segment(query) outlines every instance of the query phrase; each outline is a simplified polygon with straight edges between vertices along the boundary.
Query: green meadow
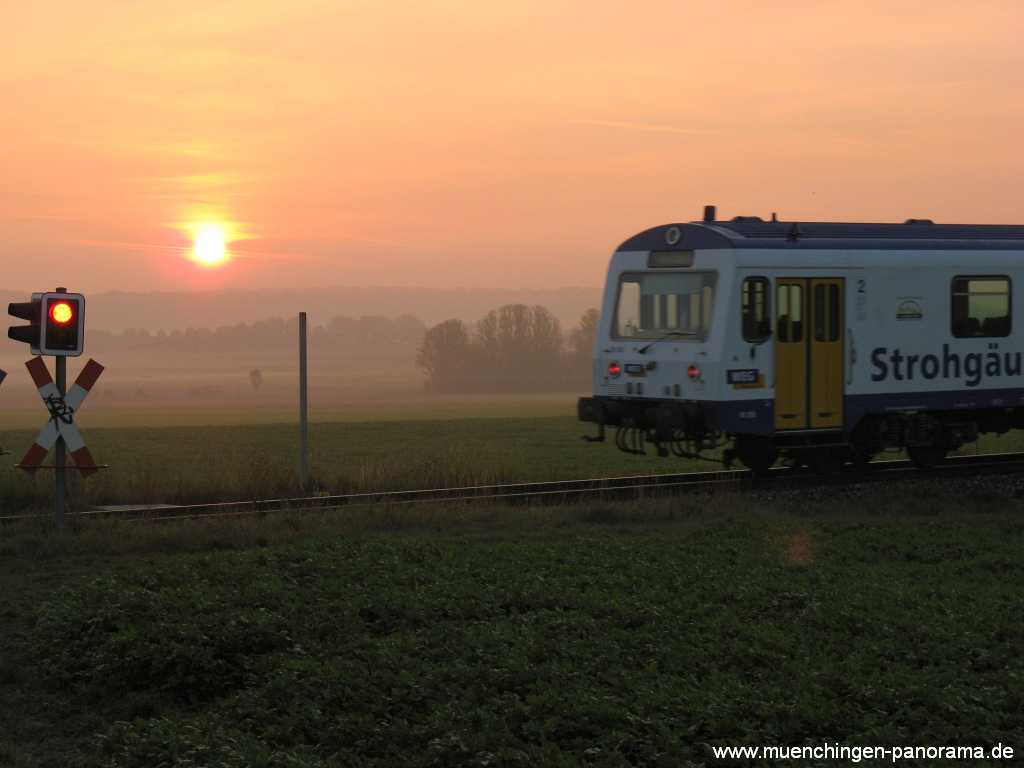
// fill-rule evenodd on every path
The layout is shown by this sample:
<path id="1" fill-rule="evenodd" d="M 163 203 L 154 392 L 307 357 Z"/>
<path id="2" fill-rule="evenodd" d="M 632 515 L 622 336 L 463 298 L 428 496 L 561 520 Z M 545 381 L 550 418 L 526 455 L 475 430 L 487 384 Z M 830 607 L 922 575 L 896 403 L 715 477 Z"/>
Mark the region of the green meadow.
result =
<path id="1" fill-rule="evenodd" d="M 712 746 L 839 742 L 852 745 L 1011 745 L 1022 750 L 1020 723 L 1024 707 L 1022 503 L 1000 494 L 950 495 L 918 487 L 902 493 L 876 488 L 859 498 L 808 497 L 759 501 L 729 494 L 557 507 L 441 505 L 153 525 L 94 521 L 73 526 L 60 538 L 39 523 L 6 526 L 0 544 L 0 766 L 279 768 L 343 766 L 713 766 Z"/>
<path id="2" fill-rule="evenodd" d="M 415 405 L 343 408 L 314 412 L 310 430 L 312 477 L 318 489 L 328 492 L 462 486 L 513 481 L 549 480 L 675 471 L 716 466 L 647 456 L 631 456 L 618 452 L 611 443 L 591 444 L 582 440 L 582 434 L 594 434 L 594 429 L 576 421 L 574 397 L 551 397 L 448 400 Z M 276 497 L 298 493 L 298 434 L 294 411 L 254 411 L 170 410 L 150 412 L 99 410 L 83 413 L 80 426 L 97 461 L 111 467 L 83 481 L 71 472 L 71 504 L 77 508 L 106 504 L 180 503 Z M 40 470 L 34 478 L 12 468 L 0 472 L 0 493 L 5 513 L 47 508 L 52 497 L 52 473 Z M 13 466 L 33 439 L 41 418 L 35 412 L 9 416 L 4 426 L 21 425 L 25 419 L 32 427 L 0 430 L 0 445 L 13 453 L 5 458 Z"/>
<path id="3" fill-rule="evenodd" d="M 373 403 L 312 410 L 310 430 L 312 478 L 317 490 L 328 493 L 460 486 L 509 482 L 557 480 L 625 475 L 714 470 L 720 464 L 657 457 L 651 445 L 645 457 L 619 453 L 610 438 L 603 444 L 586 443 L 581 436 L 595 434 L 595 427 L 575 420 L 575 397 L 568 395 L 425 398 L 405 403 Z M 299 494 L 296 410 L 179 408 L 146 411 L 137 409 L 83 409 L 79 424 L 96 460 L 111 467 L 83 481 L 70 473 L 70 505 L 73 510 L 108 504 L 192 503 L 278 497 Z M 53 472 L 42 470 L 33 477 L 13 468 L 35 436 L 43 420 L 42 410 L 0 411 L 0 447 L 11 453 L 0 458 L 0 504 L 3 514 L 42 511 L 52 505 Z M 1021 446 L 1018 438 L 990 436 L 964 452 L 1010 450 Z"/>
<path id="4" fill-rule="evenodd" d="M 634 501 L 595 500 L 567 506 L 459 504 L 350 508 L 332 512 L 154 524 L 72 519 L 61 536 L 48 523 L 52 475 L 30 478 L 13 469 L 0 473 L 4 512 L 38 510 L 40 517 L 0 526 L 0 766 L 282 768 L 337 766 L 697 766 L 714 764 L 712 746 L 835 742 L 878 745 L 1019 744 L 1022 695 L 1024 505 L 995 478 L 961 493 L 929 480 L 898 488 L 873 486 L 850 493 L 744 494 L 728 491 Z M 570 398 L 536 396 L 315 410 L 311 434 L 314 479 L 326 491 L 435 487 L 704 469 L 715 465 L 621 454 L 610 444 L 586 444 Z M 81 421 L 94 455 L 112 469 L 72 487 L 72 506 L 262 498 L 296 493 L 297 432 L 291 411 L 210 411 L 197 408 L 148 412 L 96 409 Z M 0 444 L 19 454 L 33 437 L 39 414 L 8 414 Z M 983 450 L 1008 450 L 1013 442 L 988 439 Z"/>

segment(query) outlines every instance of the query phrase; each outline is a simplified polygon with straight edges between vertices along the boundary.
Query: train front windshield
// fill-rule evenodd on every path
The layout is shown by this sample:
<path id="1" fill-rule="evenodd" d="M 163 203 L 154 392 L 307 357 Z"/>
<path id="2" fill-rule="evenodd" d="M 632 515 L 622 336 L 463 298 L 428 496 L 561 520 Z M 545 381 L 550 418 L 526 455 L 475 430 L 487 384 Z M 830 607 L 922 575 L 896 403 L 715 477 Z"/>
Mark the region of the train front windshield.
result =
<path id="1" fill-rule="evenodd" d="M 620 279 L 613 334 L 615 338 L 624 339 L 658 338 L 669 334 L 702 338 L 710 331 L 716 274 L 708 272 L 641 272 L 623 274 Z"/>

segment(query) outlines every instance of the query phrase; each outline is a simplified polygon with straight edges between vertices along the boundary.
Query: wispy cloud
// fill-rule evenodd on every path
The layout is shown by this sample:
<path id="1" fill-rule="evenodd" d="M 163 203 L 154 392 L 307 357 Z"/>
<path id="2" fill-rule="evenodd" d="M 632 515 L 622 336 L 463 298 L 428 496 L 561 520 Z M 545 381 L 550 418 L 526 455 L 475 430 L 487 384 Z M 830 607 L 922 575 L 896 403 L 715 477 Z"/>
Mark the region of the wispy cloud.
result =
<path id="1" fill-rule="evenodd" d="M 128 250 L 132 251 L 145 250 L 160 250 L 181 253 L 187 252 L 191 246 L 141 241 L 127 241 L 108 239 L 73 239 L 66 241 L 71 244 L 95 247 L 100 247 L 113 250 Z"/>
<path id="2" fill-rule="evenodd" d="M 583 120 L 569 120 L 569 124 L 611 128 L 615 129 L 632 130 L 696 136 L 701 135 L 709 135 L 709 131 L 697 129 L 691 129 L 665 124 L 619 121 L 597 120 L 585 119 Z"/>
<path id="3" fill-rule="evenodd" d="M 0 221 L 24 223 L 37 222 L 84 222 L 89 220 L 84 217 L 60 214 L 55 214 L 41 213 L 36 215 L 22 216 L 15 215 L 9 216 L 0 216 Z"/>
<path id="4" fill-rule="evenodd" d="M 159 181 L 189 188 L 205 188 L 231 186 L 246 183 L 253 180 L 253 177 L 232 173 L 217 173 L 183 175 L 166 177 L 161 177 Z"/>
<path id="5" fill-rule="evenodd" d="M 144 149 L 151 152 L 179 157 L 196 158 L 206 159 L 218 156 L 222 151 L 220 147 L 212 143 L 194 142 L 173 142 L 144 145 Z"/>

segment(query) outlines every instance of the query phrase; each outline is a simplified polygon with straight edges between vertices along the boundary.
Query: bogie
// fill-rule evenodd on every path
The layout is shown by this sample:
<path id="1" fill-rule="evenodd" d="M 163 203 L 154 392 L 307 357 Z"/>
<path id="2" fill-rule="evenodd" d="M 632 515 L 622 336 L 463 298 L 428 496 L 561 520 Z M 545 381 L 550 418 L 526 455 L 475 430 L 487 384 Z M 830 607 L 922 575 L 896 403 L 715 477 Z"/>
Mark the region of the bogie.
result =
<path id="1" fill-rule="evenodd" d="M 930 469 L 935 467 L 942 462 L 947 453 L 947 448 L 940 446 L 911 446 L 907 448 L 908 456 L 915 466 L 921 469 Z"/>
<path id="2" fill-rule="evenodd" d="M 741 463 L 756 474 L 766 474 L 776 462 L 779 456 L 778 448 L 770 438 L 758 436 L 742 435 L 736 438 L 734 448 L 736 456 Z"/>

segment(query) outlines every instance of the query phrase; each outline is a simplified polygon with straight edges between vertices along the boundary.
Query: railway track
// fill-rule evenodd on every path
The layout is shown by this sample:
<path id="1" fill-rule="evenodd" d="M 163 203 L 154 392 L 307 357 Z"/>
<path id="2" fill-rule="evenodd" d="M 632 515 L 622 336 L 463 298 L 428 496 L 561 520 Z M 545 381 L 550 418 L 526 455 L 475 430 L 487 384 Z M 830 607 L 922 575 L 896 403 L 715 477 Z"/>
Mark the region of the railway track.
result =
<path id="1" fill-rule="evenodd" d="M 937 477 L 944 479 L 992 474 L 1024 473 L 1024 453 L 952 456 L 934 469 L 920 470 L 906 460 L 872 462 L 866 470 L 819 475 L 800 469 L 774 468 L 767 475 L 757 476 L 747 470 L 727 470 L 481 486 L 346 494 L 184 505 L 158 505 L 131 507 L 110 507 L 72 513 L 68 516 L 83 519 L 121 519 L 147 521 L 179 520 L 285 512 L 327 511 L 350 506 L 389 505 L 481 501 L 500 501 L 530 503 L 567 503 L 589 498 L 639 498 L 706 489 L 792 489 L 898 481 L 902 479 Z M 0 522 L 39 518 L 38 514 L 0 515 Z"/>

